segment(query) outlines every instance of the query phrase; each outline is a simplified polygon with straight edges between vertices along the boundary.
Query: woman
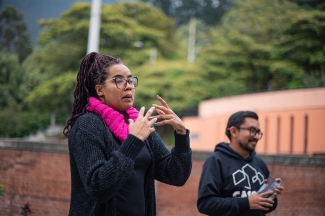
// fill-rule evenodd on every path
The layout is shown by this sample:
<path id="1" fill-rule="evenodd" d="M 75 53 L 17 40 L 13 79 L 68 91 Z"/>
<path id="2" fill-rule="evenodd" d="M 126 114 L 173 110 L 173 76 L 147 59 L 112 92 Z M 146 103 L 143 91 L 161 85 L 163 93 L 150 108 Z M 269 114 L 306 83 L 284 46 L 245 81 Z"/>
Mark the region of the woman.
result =
<path id="1" fill-rule="evenodd" d="M 120 59 L 110 56 L 99 54 L 93 52 L 84 57 L 81 63 L 77 78 L 77 83 L 74 95 L 75 100 L 73 105 L 72 116 L 68 121 L 64 129 L 64 135 L 68 138 L 69 146 L 71 177 L 71 199 L 69 216 L 125 215 L 140 216 L 147 215 L 156 215 L 154 179 L 171 185 L 180 186 L 185 184 L 191 172 L 191 150 L 189 144 L 189 132 L 179 117 L 172 111 L 161 97 L 157 96 L 162 105 L 154 105 L 145 113 L 144 106 L 138 112 L 133 106 L 135 90 L 138 84 L 138 77 L 133 77 L 129 69 Z M 153 127 L 167 124 L 174 128 L 175 146 L 170 152 L 164 145 Z M 158 115 L 152 116 L 154 109 Z"/>

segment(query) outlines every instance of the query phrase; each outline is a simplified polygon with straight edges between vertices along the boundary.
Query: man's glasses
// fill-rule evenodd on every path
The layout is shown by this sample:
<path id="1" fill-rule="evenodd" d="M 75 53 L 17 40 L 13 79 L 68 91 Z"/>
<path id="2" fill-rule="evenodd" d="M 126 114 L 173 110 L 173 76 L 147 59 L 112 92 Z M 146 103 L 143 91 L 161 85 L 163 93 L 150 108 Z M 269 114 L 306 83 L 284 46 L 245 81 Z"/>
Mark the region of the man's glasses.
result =
<path id="1" fill-rule="evenodd" d="M 112 80 L 114 80 L 117 88 L 120 89 L 125 89 L 127 85 L 127 83 L 133 88 L 137 88 L 138 86 L 138 77 L 132 77 L 128 79 L 122 78 L 123 77 L 119 77 L 117 78 L 112 78 L 105 81 L 106 82 Z"/>
<path id="2" fill-rule="evenodd" d="M 263 133 L 259 130 L 257 130 L 253 127 L 248 128 L 244 128 L 238 127 L 238 129 L 242 129 L 251 131 L 250 132 L 250 134 L 252 137 L 256 137 L 256 135 L 258 139 L 261 139 L 263 135 Z"/>

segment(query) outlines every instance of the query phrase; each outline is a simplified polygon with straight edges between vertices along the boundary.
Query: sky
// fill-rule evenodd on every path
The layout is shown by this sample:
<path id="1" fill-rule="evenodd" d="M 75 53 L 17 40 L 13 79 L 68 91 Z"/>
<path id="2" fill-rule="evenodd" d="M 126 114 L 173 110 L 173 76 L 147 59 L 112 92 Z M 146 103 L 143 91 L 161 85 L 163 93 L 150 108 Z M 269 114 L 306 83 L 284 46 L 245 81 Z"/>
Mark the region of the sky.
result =
<path id="1" fill-rule="evenodd" d="M 68 10 L 71 6 L 73 4 L 77 2 L 91 2 L 91 0 L 0 0 L 0 11 L 1 11 L 8 6 L 14 6 L 19 12 L 23 13 L 25 23 L 27 24 L 28 30 L 30 34 L 30 39 L 33 44 L 37 46 L 37 41 L 38 35 L 42 29 L 38 25 L 38 20 L 42 19 L 59 18 L 61 13 Z M 122 2 L 118 0 L 102 0 L 102 4 L 110 4 L 116 2 Z"/>

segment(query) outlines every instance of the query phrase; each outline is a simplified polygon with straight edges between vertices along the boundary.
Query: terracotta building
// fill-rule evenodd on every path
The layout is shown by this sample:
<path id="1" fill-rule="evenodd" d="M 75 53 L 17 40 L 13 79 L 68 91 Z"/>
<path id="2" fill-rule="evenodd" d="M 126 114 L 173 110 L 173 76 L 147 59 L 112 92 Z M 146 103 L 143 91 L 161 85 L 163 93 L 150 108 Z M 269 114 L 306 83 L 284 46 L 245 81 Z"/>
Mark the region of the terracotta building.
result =
<path id="1" fill-rule="evenodd" d="M 311 89 L 279 91 L 244 95 L 205 101 L 200 104 L 198 117 L 184 118 L 185 124 L 191 131 L 191 147 L 193 151 L 193 164 L 190 177 L 183 187 L 175 187 L 156 181 L 157 216 L 203 216 L 198 211 L 196 205 L 199 180 L 204 162 L 212 152 L 216 143 L 227 140 L 224 134 L 228 117 L 233 113 L 239 110 L 253 110 L 259 113 L 261 128 L 265 134 L 258 145 L 259 156 L 267 163 L 271 176 L 280 176 L 285 183 L 285 192 L 278 197 L 278 205 L 276 210 L 268 215 L 273 216 L 317 216 L 324 215 L 325 209 L 325 189 L 324 185 L 325 171 L 325 157 L 316 154 L 325 153 L 325 146 L 321 136 L 325 132 L 321 123 L 325 122 L 325 88 L 315 88 Z M 21 216 L 22 208 L 27 202 L 33 211 L 32 215 L 60 216 L 68 214 L 70 202 L 70 172 L 68 146 L 65 142 L 34 142 L 18 139 L 0 139 L 0 182 L 4 189 L 4 195 L 0 197 L 0 216 Z"/>
<path id="2" fill-rule="evenodd" d="M 233 113 L 240 110 L 248 110 L 255 111 L 259 116 L 260 125 L 263 136 L 259 142 L 256 149 L 257 153 L 270 154 L 305 154 L 309 155 L 318 154 L 325 154 L 325 142 L 323 137 L 325 118 L 325 87 L 316 88 L 274 91 L 259 93 L 241 95 L 204 101 L 199 104 L 199 113 L 197 117 L 186 117 L 182 119 L 191 132 L 191 146 L 193 150 L 206 151 L 213 151 L 215 145 L 222 141 L 229 142 L 225 134 L 226 126 L 229 116 Z"/>

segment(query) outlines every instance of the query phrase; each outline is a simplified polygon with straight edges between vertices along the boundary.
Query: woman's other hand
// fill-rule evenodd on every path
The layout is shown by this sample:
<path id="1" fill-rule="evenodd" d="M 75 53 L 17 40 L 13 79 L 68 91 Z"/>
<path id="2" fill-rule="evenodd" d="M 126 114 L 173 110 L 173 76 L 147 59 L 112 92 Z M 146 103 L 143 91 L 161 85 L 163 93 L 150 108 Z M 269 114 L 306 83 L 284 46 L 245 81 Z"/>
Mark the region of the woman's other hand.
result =
<path id="1" fill-rule="evenodd" d="M 155 123 L 156 126 L 160 126 L 169 124 L 170 125 L 172 126 L 175 131 L 179 134 L 186 134 L 186 130 L 185 125 L 179 117 L 170 109 L 168 105 L 161 97 L 157 95 L 157 99 L 160 101 L 162 105 L 161 106 L 159 105 L 153 104 L 153 106 L 155 109 L 158 115 L 150 117 L 152 118 L 156 118 L 161 121 Z"/>
<path id="2" fill-rule="evenodd" d="M 152 114 L 155 108 L 153 107 L 152 107 L 147 111 L 146 115 L 144 115 L 145 107 L 141 107 L 138 117 L 135 122 L 131 119 L 129 119 L 129 133 L 135 136 L 143 141 L 147 138 L 150 134 L 151 133 L 155 131 L 155 128 L 151 126 L 157 121 L 157 118 L 153 118 L 149 119 L 149 118 Z"/>

